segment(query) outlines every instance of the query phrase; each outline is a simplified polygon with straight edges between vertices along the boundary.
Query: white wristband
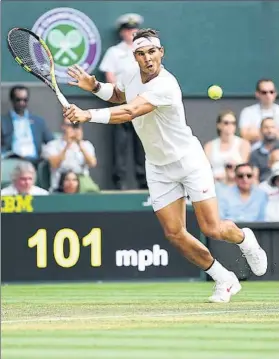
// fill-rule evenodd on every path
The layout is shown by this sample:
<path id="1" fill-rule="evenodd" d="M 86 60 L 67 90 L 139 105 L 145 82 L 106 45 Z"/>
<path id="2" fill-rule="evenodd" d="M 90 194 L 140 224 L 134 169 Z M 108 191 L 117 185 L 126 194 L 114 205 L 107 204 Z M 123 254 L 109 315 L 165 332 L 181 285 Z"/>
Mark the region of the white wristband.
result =
<path id="1" fill-rule="evenodd" d="M 110 83 L 103 83 L 99 82 L 100 86 L 101 86 L 99 90 L 97 92 L 93 92 L 93 94 L 94 94 L 98 97 L 105 101 L 107 101 L 112 97 L 114 89 L 114 86 Z"/>
<path id="2" fill-rule="evenodd" d="M 110 110 L 109 108 L 106 108 L 102 109 L 91 109 L 87 111 L 89 111 L 91 115 L 91 120 L 88 122 L 93 122 L 97 123 L 108 124 L 110 120 L 111 114 Z"/>

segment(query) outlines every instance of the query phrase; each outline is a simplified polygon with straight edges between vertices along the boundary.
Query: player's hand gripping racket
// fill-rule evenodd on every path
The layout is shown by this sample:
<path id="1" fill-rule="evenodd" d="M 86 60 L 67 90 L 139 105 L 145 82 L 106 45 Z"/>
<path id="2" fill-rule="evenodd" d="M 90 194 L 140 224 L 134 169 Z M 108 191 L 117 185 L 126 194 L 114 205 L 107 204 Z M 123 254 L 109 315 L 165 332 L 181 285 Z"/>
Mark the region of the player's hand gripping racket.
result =
<path id="1" fill-rule="evenodd" d="M 45 42 L 37 35 L 28 29 L 22 28 L 14 28 L 9 31 L 7 39 L 8 47 L 12 55 L 19 65 L 26 71 L 31 73 L 49 86 L 56 94 L 58 99 L 64 108 L 68 108 L 71 106 L 59 89 L 56 81 L 53 57 Z"/>

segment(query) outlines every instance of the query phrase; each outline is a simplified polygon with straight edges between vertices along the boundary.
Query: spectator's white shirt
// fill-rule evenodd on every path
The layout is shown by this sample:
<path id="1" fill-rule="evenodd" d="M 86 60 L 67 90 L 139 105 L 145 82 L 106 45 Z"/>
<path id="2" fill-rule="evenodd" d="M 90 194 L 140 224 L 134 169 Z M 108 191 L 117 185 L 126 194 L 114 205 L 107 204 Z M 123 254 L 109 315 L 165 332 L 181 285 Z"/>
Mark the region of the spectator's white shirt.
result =
<path id="1" fill-rule="evenodd" d="M 1 190 L 1 196 L 9 196 L 18 195 L 19 193 L 15 186 L 11 185 Z M 31 195 L 35 196 L 48 195 L 49 193 L 48 191 L 44 189 L 37 186 L 32 186 L 28 194 Z"/>
<path id="2" fill-rule="evenodd" d="M 131 48 L 123 41 L 118 44 L 109 48 L 106 52 L 102 61 L 98 69 L 103 72 L 111 72 L 115 74 L 117 81 L 119 80 L 123 73 L 133 67 L 138 69 L 138 66 Z"/>
<path id="3" fill-rule="evenodd" d="M 162 68 L 158 76 L 147 83 L 143 84 L 141 78 L 139 68 L 125 74 L 117 84 L 118 88 L 125 93 L 127 103 L 134 99 L 139 95 L 157 108 L 155 110 L 143 116 L 135 118 L 132 122 L 136 131 L 142 142 L 146 155 L 147 160 L 154 165 L 165 165 L 179 160 L 190 152 L 193 153 L 193 160 L 195 160 L 195 153 L 199 153 L 199 143 L 196 137 L 192 135 L 191 127 L 187 126 L 185 116 L 181 90 L 175 77 L 168 71 Z"/>
<path id="4" fill-rule="evenodd" d="M 243 109 L 240 114 L 239 124 L 239 128 L 246 128 L 251 126 L 254 127 L 260 128 L 261 123 L 262 119 L 269 117 L 273 118 L 277 124 L 277 125 L 279 129 L 279 106 L 278 104 L 274 104 L 270 109 L 265 109 L 261 108 L 260 104 L 254 104 L 254 105 L 243 108 Z"/>
<path id="5" fill-rule="evenodd" d="M 89 174 L 89 168 L 84 157 L 84 156 L 77 143 L 73 142 L 66 152 L 64 160 L 61 163 L 58 169 L 51 168 L 51 189 L 57 189 L 61 173 L 66 171 L 71 170 L 78 174 Z M 63 138 L 61 138 L 49 142 L 43 149 L 42 157 L 48 160 L 50 157 L 59 155 L 65 147 L 67 143 Z M 87 153 L 95 157 L 95 149 L 91 142 L 83 139 L 82 145 Z"/>
<path id="6" fill-rule="evenodd" d="M 269 196 L 268 202 L 266 210 L 266 221 L 269 222 L 279 222 L 279 189 L 277 186 L 277 193 L 273 193 L 275 194 Z"/>

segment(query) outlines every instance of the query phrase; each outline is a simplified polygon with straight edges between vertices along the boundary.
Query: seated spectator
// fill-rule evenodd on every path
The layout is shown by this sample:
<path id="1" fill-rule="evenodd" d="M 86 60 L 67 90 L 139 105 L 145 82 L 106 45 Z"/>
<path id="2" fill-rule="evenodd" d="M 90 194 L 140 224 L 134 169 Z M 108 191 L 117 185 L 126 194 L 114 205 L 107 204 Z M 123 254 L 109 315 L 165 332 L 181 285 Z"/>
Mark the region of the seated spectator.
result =
<path id="1" fill-rule="evenodd" d="M 228 187 L 217 194 L 219 202 L 220 215 L 222 219 L 229 219 L 238 222 L 246 222 L 265 221 L 265 210 L 267 202 L 267 197 L 264 191 L 263 191 L 253 184 L 253 169 L 251 165 L 247 163 L 237 165 L 235 170 L 236 178 L 236 185 Z"/>
<path id="2" fill-rule="evenodd" d="M 71 171 L 63 172 L 61 175 L 59 180 L 59 184 L 57 189 L 55 192 L 63 193 L 68 194 L 72 194 L 79 193 L 79 189 L 80 185 L 78 175 L 74 172 L 70 170 Z"/>
<path id="3" fill-rule="evenodd" d="M 254 166 L 258 168 L 259 172 L 259 181 L 262 182 L 268 178 L 270 174 L 270 168 L 268 165 L 269 155 L 271 151 L 275 148 L 279 148 L 278 134 L 275 122 L 272 118 L 267 118 L 262 121 L 260 130 L 261 134 L 262 141 L 258 148 L 252 151 L 249 163 Z"/>
<path id="4" fill-rule="evenodd" d="M 34 115 L 29 112 L 27 107 L 29 99 L 29 89 L 23 86 L 14 86 L 10 92 L 10 98 L 12 105 L 12 110 L 6 115 L 1 118 L 1 142 L 2 158 L 16 157 L 31 162 L 35 165 L 37 164 L 40 158 L 43 144 L 47 143 L 53 139 L 53 135 L 49 130 L 44 119 Z"/>
<path id="5" fill-rule="evenodd" d="M 272 194 L 269 195 L 267 207 L 266 212 L 266 221 L 271 222 L 279 222 L 279 162 L 276 162 L 272 167 L 271 171 L 271 175 L 268 181 L 268 182 L 270 186 L 274 190 Z"/>
<path id="6" fill-rule="evenodd" d="M 9 186 L 1 190 L 1 196 L 24 195 L 31 195 L 35 196 L 40 195 L 48 195 L 48 191 L 45 190 L 39 187 L 35 186 L 36 178 L 36 172 L 34 166 L 29 162 L 22 161 L 21 163 L 16 166 L 12 174 L 12 184 Z"/>
<path id="7" fill-rule="evenodd" d="M 51 188 L 52 190 L 58 187 L 59 180 L 62 172 L 70 170 L 73 171 L 80 176 L 84 176 L 92 181 L 89 174 L 89 167 L 95 167 L 97 163 L 94 147 L 91 142 L 83 139 L 83 128 L 79 125 L 73 125 L 69 120 L 64 120 L 62 127 L 63 133 L 63 137 L 50 142 L 44 147 L 43 154 L 44 158 L 49 161 L 51 168 Z"/>
<path id="8" fill-rule="evenodd" d="M 217 118 L 217 133 L 219 137 L 205 144 L 204 148 L 207 156 L 211 164 L 215 180 L 218 181 L 223 181 L 226 175 L 225 170 L 225 165 L 230 162 L 243 163 L 248 161 L 250 154 L 250 146 L 249 142 L 235 135 L 236 131 L 236 118 L 235 114 L 231 111 L 225 111 L 220 114 Z"/>
<path id="9" fill-rule="evenodd" d="M 226 188 L 235 185 L 235 169 L 237 164 L 235 162 L 231 161 L 225 165 L 225 176 L 222 182 L 220 181 L 216 182 L 216 186 L 222 188 Z"/>
<path id="10" fill-rule="evenodd" d="M 262 79 L 257 82 L 255 95 L 259 103 L 246 107 L 241 111 L 240 116 L 239 125 L 240 129 L 240 133 L 243 138 L 247 140 L 253 145 L 252 149 L 255 149 L 257 147 L 257 143 L 261 140 L 260 129 L 261 123 L 264 118 L 273 118 L 276 124 L 276 126 L 279 130 L 279 105 L 275 103 L 277 92 L 274 84 L 272 80 L 268 79 Z"/>
<path id="11" fill-rule="evenodd" d="M 279 149 L 276 148 L 271 151 L 269 156 L 268 167 L 270 168 L 278 162 L 279 164 Z M 274 191 L 276 191 L 276 188 L 270 186 L 268 180 L 264 180 L 266 181 L 261 182 L 259 186 L 259 188 L 260 188 L 265 191 L 265 192 L 268 196 L 273 195 Z"/>

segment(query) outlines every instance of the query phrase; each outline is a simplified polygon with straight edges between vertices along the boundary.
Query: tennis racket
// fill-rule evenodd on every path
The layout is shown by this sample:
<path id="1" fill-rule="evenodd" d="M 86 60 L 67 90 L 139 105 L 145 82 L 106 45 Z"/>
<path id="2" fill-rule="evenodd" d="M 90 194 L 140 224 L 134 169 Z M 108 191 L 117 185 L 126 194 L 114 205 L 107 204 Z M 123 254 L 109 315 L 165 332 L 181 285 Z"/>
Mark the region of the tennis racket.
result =
<path id="1" fill-rule="evenodd" d="M 28 29 L 22 28 L 14 28 L 9 31 L 7 39 L 8 48 L 17 63 L 26 71 L 32 74 L 49 86 L 55 93 L 62 106 L 66 108 L 70 107 L 70 104 L 61 92 L 57 84 L 55 73 L 53 57 L 46 43 L 37 35 Z"/>

